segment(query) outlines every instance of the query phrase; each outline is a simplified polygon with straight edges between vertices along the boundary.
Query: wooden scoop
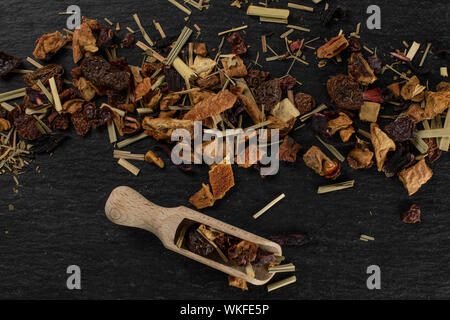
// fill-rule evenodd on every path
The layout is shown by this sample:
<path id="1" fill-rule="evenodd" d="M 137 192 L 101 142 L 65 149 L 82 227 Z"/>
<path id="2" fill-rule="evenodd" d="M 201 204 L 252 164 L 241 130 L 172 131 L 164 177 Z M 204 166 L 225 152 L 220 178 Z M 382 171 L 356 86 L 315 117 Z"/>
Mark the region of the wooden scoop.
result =
<path id="1" fill-rule="evenodd" d="M 238 267 L 224 262 L 220 259 L 209 258 L 198 255 L 182 247 L 180 248 L 175 244 L 182 228 L 186 225 L 190 225 L 199 223 L 216 229 L 228 234 L 253 243 L 258 244 L 260 248 L 276 255 L 281 256 L 282 252 L 281 248 L 278 244 L 255 235 L 193 210 L 183 206 L 172 208 L 167 208 L 156 205 L 149 201 L 136 191 L 128 187 L 122 186 L 113 190 L 106 203 L 105 210 L 107 218 L 116 224 L 144 229 L 151 232 L 157 236 L 166 248 L 228 274 L 246 281 L 255 285 L 262 285 L 268 282 L 274 275 L 269 273 L 263 265 L 254 265 L 255 278 L 248 276 L 245 272 L 245 267 Z"/>

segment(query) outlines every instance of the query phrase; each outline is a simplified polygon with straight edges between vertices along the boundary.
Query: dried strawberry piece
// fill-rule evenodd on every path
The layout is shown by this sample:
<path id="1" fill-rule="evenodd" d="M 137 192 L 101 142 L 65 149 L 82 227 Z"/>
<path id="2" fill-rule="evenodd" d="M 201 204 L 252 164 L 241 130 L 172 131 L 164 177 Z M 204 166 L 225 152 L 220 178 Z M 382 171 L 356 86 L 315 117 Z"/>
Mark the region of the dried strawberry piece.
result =
<path id="1" fill-rule="evenodd" d="M 4 52 L 0 51 L 0 76 L 3 77 L 10 73 L 13 70 L 21 66 L 22 62 L 21 59 L 14 56 L 8 54 Z"/>
<path id="2" fill-rule="evenodd" d="M 405 223 L 414 223 L 421 222 L 421 210 L 419 206 L 415 204 L 413 204 L 409 209 L 409 210 L 403 213 L 402 221 Z"/>
<path id="3" fill-rule="evenodd" d="M 244 41 L 239 34 L 240 33 L 234 32 L 227 38 L 227 41 L 230 46 L 232 49 L 232 53 L 235 54 L 239 55 L 244 54 L 247 52 L 247 48 Z"/>

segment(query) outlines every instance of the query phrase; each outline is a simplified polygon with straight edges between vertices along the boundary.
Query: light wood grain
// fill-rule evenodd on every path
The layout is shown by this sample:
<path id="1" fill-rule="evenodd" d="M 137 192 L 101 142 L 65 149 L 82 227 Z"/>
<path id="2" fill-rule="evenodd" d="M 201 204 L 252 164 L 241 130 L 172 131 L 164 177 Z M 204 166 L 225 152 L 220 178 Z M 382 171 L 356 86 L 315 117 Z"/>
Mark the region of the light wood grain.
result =
<path id="1" fill-rule="evenodd" d="M 157 236 L 166 248 L 211 267 L 231 275 L 245 280 L 255 285 L 262 285 L 268 282 L 274 275 L 267 272 L 264 266 L 255 266 L 255 278 L 252 278 L 247 275 L 244 267 L 238 267 L 227 264 L 219 260 L 215 260 L 201 256 L 182 248 L 178 248 L 175 244 L 175 240 L 176 233 L 180 225 L 185 219 L 207 225 L 230 235 L 258 244 L 262 249 L 280 256 L 282 251 L 280 246 L 273 242 L 240 229 L 186 207 L 167 208 L 159 206 L 149 201 L 136 191 L 128 187 L 122 186 L 113 190 L 106 203 L 105 212 L 109 220 L 116 224 L 131 227 L 140 228 L 149 231 Z"/>

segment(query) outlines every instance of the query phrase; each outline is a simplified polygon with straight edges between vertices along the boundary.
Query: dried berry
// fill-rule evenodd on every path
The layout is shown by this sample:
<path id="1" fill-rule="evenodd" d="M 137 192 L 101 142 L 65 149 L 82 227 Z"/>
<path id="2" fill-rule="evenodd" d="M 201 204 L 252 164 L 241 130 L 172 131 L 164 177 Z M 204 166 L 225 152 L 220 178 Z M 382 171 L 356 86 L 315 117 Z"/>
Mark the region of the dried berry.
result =
<path id="1" fill-rule="evenodd" d="M 13 70 L 21 66 L 22 62 L 21 59 L 14 56 L 8 54 L 2 51 L 0 51 L 0 76 L 3 77 L 10 73 Z"/>
<path id="2" fill-rule="evenodd" d="M 350 110 L 359 110 L 363 102 L 363 93 L 359 86 L 357 82 L 356 82 L 348 76 L 340 74 L 328 78 L 330 79 L 327 82 L 327 89 L 328 93 L 335 104 L 339 107 L 343 109 Z"/>
<path id="3" fill-rule="evenodd" d="M 232 49 L 232 53 L 235 54 L 239 55 L 244 54 L 247 52 L 247 48 L 244 41 L 239 34 L 240 33 L 234 32 L 227 38 L 227 41 L 230 46 Z"/>
<path id="4" fill-rule="evenodd" d="M 258 248 L 259 245 L 243 240 L 237 244 L 233 246 L 228 249 L 228 257 L 232 263 L 239 266 L 246 265 L 255 261 Z"/>
<path id="5" fill-rule="evenodd" d="M 110 27 L 103 23 L 100 23 L 98 27 L 99 28 L 93 29 L 93 33 L 96 39 L 96 41 L 97 47 L 101 48 L 105 48 L 109 47 L 112 43 L 113 38 L 114 36 L 114 32 Z"/>
<path id="6" fill-rule="evenodd" d="M 249 86 L 254 88 L 258 88 L 269 76 L 270 74 L 271 73 L 262 71 L 255 69 L 251 69 L 248 73 L 246 80 L 247 80 Z"/>
<path id="7" fill-rule="evenodd" d="M 53 110 L 51 114 L 47 117 L 48 121 L 51 128 L 62 130 L 66 130 L 69 126 L 70 123 L 68 114 L 61 114 L 59 113 L 55 110 Z"/>
<path id="8" fill-rule="evenodd" d="M 186 235 L 186 244 L 189 250 L 192 252 L 202 256 L 208 256 L 215 251 L 215 249 L 197 230 L 197 225 L 193 225 L 188 231 Z"/>
<path id="9" fill-rule="evenodd" d="M 403 213 L 402 220 L 405 223 L 414 223 L 421 222 L 421 210 L 419 206 L 415 204 L 413 204 L 409 209 L 409 210 Z"/>
<path id="10" fill-rule="evenodd" d="M 396 142 L 402 142 L 410 140 L 411 142 L 415 138 L 417 131 L 416 124 L 413 120 L 408 117 L 401 117 L 385 126 L 385 131 L 390 138 Z"/>
<path id="11" fill-rule="evenodd" d="M 300 115 L 303 115 L 309 112 L 314 109 L 316 104 L 314 99 L 311 95 L 304 93 L 298 92 L 295 96 L 295 104 L 300 113 Z"/>
<path id="12" fill-rule="evenodd" d="M 271 80 L 263 82 L 255 91 L 255 100 L 261 108 L 264 104 L 264 110 L 269 112 L 273 110 L 273 109 L 280 101 L 282 94 L 282 92 L 279 79 L 274 79 L 276 80 Z"/>
<path id="13" fill-rule="evenodd" d="M 122 71 L 118 67 L 114 66 L 107 61 L 103 58 L 99 56 L 91 56 L 84 59 L 81 65 L 82 75 L 88 80 L 92 82 L 96 87 L 105 88 L 111 89 L 115 91 L 120 91 L 128 89 L 130 84 L 131 74 L 130 72 Z"/>

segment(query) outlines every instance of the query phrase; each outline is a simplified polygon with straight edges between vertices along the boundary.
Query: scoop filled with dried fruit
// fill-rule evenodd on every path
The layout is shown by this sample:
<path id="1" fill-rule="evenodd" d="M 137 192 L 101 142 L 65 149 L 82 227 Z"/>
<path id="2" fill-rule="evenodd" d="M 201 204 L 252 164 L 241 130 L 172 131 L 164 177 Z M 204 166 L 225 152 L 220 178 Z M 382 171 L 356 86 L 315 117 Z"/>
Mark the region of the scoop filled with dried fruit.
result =
<path id="1" fill-rule="evenodd" d="M 281 247 L 276 243 L 255 235 L 183 206 L 172 208 L 166 208 L 153 204 L 137 192 L 129 187 L 119 187 L 113 190 L 107 201 L 105 208 L 106 216 L 115 224 L 139 228 L 149 231 L 156 235 L 166 248 L 221 271 L 231 276 L 248 282 L 255 285 L 262 285 L 267 283 L 275 274 L 268 269 L 278 264 L 283 260 Z"/>

